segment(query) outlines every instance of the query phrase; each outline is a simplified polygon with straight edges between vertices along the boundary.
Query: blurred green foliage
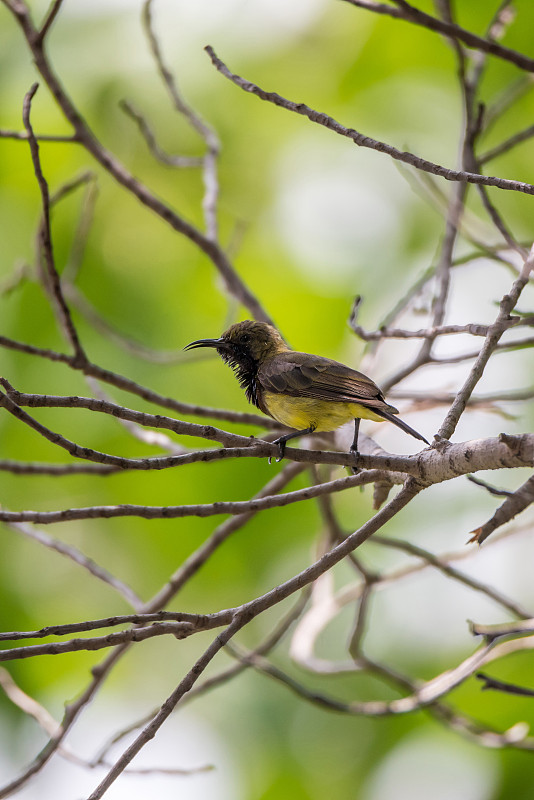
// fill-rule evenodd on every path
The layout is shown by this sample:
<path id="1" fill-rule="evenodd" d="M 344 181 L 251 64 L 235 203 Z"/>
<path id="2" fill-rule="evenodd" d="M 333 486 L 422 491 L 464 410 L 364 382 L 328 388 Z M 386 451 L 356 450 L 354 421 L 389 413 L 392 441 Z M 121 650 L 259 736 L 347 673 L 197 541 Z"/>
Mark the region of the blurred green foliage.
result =
<path id="1" fill-rule="evenodd" d="M 201 46 L 210 43 L 233 70 L 266 88 L 326 112 L 346 125 L 454 168 L 463 119 L 453 50 L 444 40 L 418 27 L 374 16 L 343 2 L 284 3 L 181 0 L 154 4 L 154 21 L 166 57 L 186 97 L 219 134 L 223 147 L 219 171 L 221 241 L 230 249 L 237 270 L 295 347 L 357 363 L 364 350 L 346 326 L 354 294 L 363 294 L 362 324 L 373 328 L 435 257 L 443 232 L 443 219 L 424 193 L 417 194 L 393 162 L 238 90 L 213 69 Z M 52 191 L 89 168 L 95 173 L 98 196 L 77 285 L 108 325 L 152 349 L 177 351 L 194 338 L 217 336 L 229 322 L 249 315 L 226 295 L 208 259 L 125 192 L 77 145 L 41 142 L 42 167 Z M 440 747 L 454 770 L 453 738 L 422 712 L 413 717 L 377 720 L 337 715 L 305 703 L 259 674 L 248 674 L 199 701 L 197 714 L 215 731 L 240 777 L 239 798 L 313 800 L 326 797 L 377 800 L 407 796 L 400 785 L 395 796 L 373 783 L 391 754 L 417 731 Z M 201 155 L 203 145 L 172 108 L 147 50 L 135 4 L 66 2 L 50 35 L 49 54 L 68 91 L 104 144 L 159 196 L 191 222 L 202 227 L 202 181 L 197 169 L 173 170 L 156 162 L 118 101 L 126 97 L 147 117 L 162 147 L 173 153 Z M 250 498 L 280 467 L 243 459 L 158 472 L 60 478 L 1 475 L 1 503 L 6 509 L 46 509 L 116 503 L 176 504 Z M 172 604 L 173 609 L 207 612 L 242 603 L 306 567 L 313 555 L 322 524 L 317 507 L 312 502 L 262 513 L 225 544 Z M 0 624 L 5 631 L 125 613 L 128 606 L 115 592 L 57 554 L 3 526 L 0 566 Z M 30 276 L 0 298 L 0 334 L 43 347 L 66 348 L 33 267 L 40 200 L 27 143 L 4 139 L 0 141 L 1 279 L 6 287 L 18 265 L 30 264 Z M 213 518 L 147 522 L 134 518 L 53 525 L 47 532 L 75 546 L 149 598 L 215 527 Z M 80 337 L 92 361 L 185 402 L 247 411 L 246 400 L 227 368 L 216 359 L 179 356 L 174 364 L 149 363 L 122 349 L 75 310 Z M 384 604 L 372 640 L 381 655 L 421 678 L 445 669 L 473 649 L 462 620 L 495 609 L 475 603 L 466 591 L 437 649 L 424 645 L 430 620 L 396 629 L 390 642 L 388 624 L 398 619 Z M 209 639 L 150 643 L 124 662 L 103 693 L 120 698 L 132 720 L 163 700 Z M 61 701 L 81 691 L 99 655 L 72 655 L 10 663 L 10 671 L 23 688 L 61 714 Z M 6 9 L 0 6 L 0 128 L 20 130 L 22 98 L 37 77 L 19 30 Z M 131 456 L 161 452 L 136 440 L 113 419 L 82 410 L 35 410 L 36 418 L 75 441 L 106 452 Z M 494 785 L 476 784 L 468 799 L 530 798 L 534 766 L 530 754 L 478 750 L 465 742 L 476 776 L 493 769 Z M 1 349 L 0 372 L 23 392 L 88 395 L 83 377 L 61 365 Z M 452 696 L 461 708 L 499 729 L 534 716 L 530 702 L 484 692 L 473 679 Z M 66 460 L 64 453 L 4 413 L 0 415 L 1 458 L 54 462 Z M 495 507 L 481 491 L 463 487 L 451 500 L 458 521 L 436 521 L 439 545 L 460 546 L 469 530 Z M 306 676 L 281 654 L 274 659 L 314 688 L 349 700 L 396 696 L 394 690 L 360 675 Z M 80 189 L 53 208 L 53 239 L 58 270 L 69 262 L 86 190 Z M 30 723 L 0 694 L 3 741 L 17 764 L 29 758 Z M 432 548 L 432 501 L 422 500 L 387 528 L 387 534 L 417 538 Z M 489 148 L 532 121 L 533 93 L 527 90 L 488 133 L 484 143 Z M 532 239 L 532 197 L 500 191 L 498 205 L 519 239 Z M 534 162 L 530 140 L 490 164 L 492 174 L 533 182 Z M 32 123 L 37 133 L 69 134 L 69 128 L 43 85 L 32 106 Z M 527 0 L 516 1 L 517 21 L 505 34 L 504 44 L 532 54 L 533 5 Z M 491 59 L 483 84 L 483 99 L 489 106 L 520 76 L 515 66 Z M 346 529 L 356 529 L 371 513 L 371 493 L 367 489 L 336 500 Z M 458 22 L 482 35 L 497 2 L 458 3 Z M 527 653 L 494 668 L 498 678 L 531 683 L 531 661 Z M 499 419 L 473 423 L 473 438 L 489 430 L 528 430 L 528 416 L 508 424 Z M 324 645 L 326 653 L 342 657 L 351 622 L 347 616 Z M 433 598 L 415 582 L 411 608 L 432 601 L 446 609 L 450 582 Z M 244 633 L 242 640 L 251 646 L 273 626 L 277 615 L 269 614 Z M 368 544 L 361 558 L 384 566 L 392 555 Z M 140 409 L 154 409 L 138 398 L 109 389 L 115 401 Z M 385 353 L 377 379 L 395 370 L 398 356 Z M 423 416 L 422 430 L 430 436 L 435 416 Z M 227 424 L 228 429 L 262 435 L 260 429 Z M 500 580 L 513 586 L 513 564 Z M 523 602 L 533 601 L 531 585 L 524 585 Z M 471 191 L 471 210 L 480 214 L 479 200 Z M 43 3 L 34 3 L 36 17 L 44 11 Z"/>

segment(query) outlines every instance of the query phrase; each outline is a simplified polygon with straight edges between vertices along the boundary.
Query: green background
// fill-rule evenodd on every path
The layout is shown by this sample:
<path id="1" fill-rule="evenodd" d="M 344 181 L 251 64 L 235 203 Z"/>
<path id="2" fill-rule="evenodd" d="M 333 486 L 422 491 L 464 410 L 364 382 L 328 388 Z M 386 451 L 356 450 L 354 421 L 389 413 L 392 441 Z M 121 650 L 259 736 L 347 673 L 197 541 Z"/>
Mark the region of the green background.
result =
<path id="1" fill-rule="evenodd" d="M 412 171 L 239 90 L 215 71 L 202 47 L 210 43 L 231 69 L 266 88 L 330 114 L 344 125 L 454 168 L 463 115 L 453 50 L 437 36 L 412 25 L 374 16 L 342 2 L 240 2 L 233 0 L 155 2 L 153 19 L 167 60 L 188 100 L 221 137 L 219 230 L 237 270 L 294 347 L 357 364 L 365 350 L 346 325 L 354 295 L 364 295 L 361 323 L 372 329 L 436 257 L 444 228 L 443 218 Z M 392 719 L 345 717 L 313 707 L 263 676 L 249 672 L 175 715 L 139 762 L 189 767 L 213 762 L 217 770 L 202 776 L 121 778 L 108 796 L 315 800 L 322 797 L 379 800 L 408 796 L 481 800 L 531 797 L 534 765 L 531 754 L 483 749 L 422 714 Z M 249 315 L 226 295 L 211 263 L 196 248 L 122 190 L 77 144 L 41 143 L 42 166 L 52 191 L 87 169 L 94 170 L 99 193 L 77 285 L 105 321 L 117 331 L 157 351 L 175 351 L 174 363 L 150 363 L 125 351 L 76 311 L 73 318 L 91 360 L 181 401 L 246 411 L 246 400 L 228 369 L 217 360 L 180 353 L 192 339 L 218 336 L 228 323 Z M 66 87 L 102 142 L 160 197 L 187 219 L 202 227 L 200 171 L 174 170 L 156 163 L 118 101 L 127 98 L 144 113 L 167 152 L 199 155 L 203 144 L 171 107 L 148 51 L 140 23 L 140 4 L 67 0 L 49 37 L 49 54 Z M 367 637 L 369 655 L 423 680 L 454 665 L 474 649 L 465 619 L 490 622 L 508 619 L 500 607 L 428 570 L 376 596 Z M 176 504 L 250 498 L 280 469 L 264 461 L 241 460 L 155 472 L 96 477 L 23 477 L 1 472 L 1 504 L 6 509 L 46 509 L 116 503 Z M 216 553 L 170 608 L 206 612 L 243 603 L 303 569 L 314 556 L 323 525 L 317 507 L 310 502 L 260 514 Z M 0 565 L 0 624 L 5 631 L 126 613 L 129 607 L 115 592 L 66 560 L 3 525 Z M 54 525 L 45 532 L 75 545 L 148 598 L 215 527 L 213 518 L 166 521 L 127 519 Z M 111 733 L 161 703 L 209 641 L 207 634 L 182 642 L 153 640 L 134 649 L 112 675 L 84 721 L 73 731 L 72 746 L 89 757 Z M 497 503 L 478 488 L 459 480 L 422 496 L 385 530 L 436 552 L 462 548 L 469 531 L 491 516 Z M 33 263 L 40 201 L 27 143 L 0 140 L 0 275 L 6 290 L 15 269 Z M 60 718 L 63 704 L 84 686 L 97 655 L 79 653 L 9 663 L 15 681 Z M 0 297 L 1 334 L 42 347 L 66 349 L 45 295 L 32 268 L 28 278 Z M 21 131 L 22 98 L 37 77 L 18 27 L 5 8 L 0 6 L 0 128 Z M 32 412 L 50 428 L 97 450 L 133 457 L 161 452 L 133 439 L 116 420 L 84 411 L 51 409 Z M 528 605 L 534 602 L 531 580 L 532 543 L 524 535 L 474 554 L 462 567 Z M 480 260 L 459 282 L 452 299 L 451 322 L 490 322 L 512 278 L 506 270 Z M 21 392 L 89 395 L 84 378 L 61 365 L 1 349 L 0 372 Z M 472 679 L 452 696 L 455 706 L 500 730 L 534 716 L 532 701 L 486 693 Z M 0 694 L 2 769 L 6 780 L 44 744 L 44 735 Z M 362 675 L 310 676 L 291 664 L 283 645 L 272 658 L 308 686 L 346 700 L 396 697 L 394 690 Z M 0 416 L 1 458 L 53 462 L 66 461 L 64 453 L 4 413 Z M 57 760 L 21 796 L 78 797 L 100 778 Z M 482 412 L 465 415 L 456 440 L 531 430 L 532 408 L 507 407 L 513 418 Z M 85 194 L 80 190 L 58 204 L 52 215 L 57 268 L 68 263 Z M 529 352 L 497 357 L 480 389 L 523 388 L 532 384 Z M 494 190 L 492 196 L 519 240 L 533 239 L 532 197 Z M 488 148 L 530 123 L 534 109 L 532 91 L 526 91 L 489 132 L 483 143 Z M 534 183 L 533 146 L 529 141 L 491 164 L 490 173 Z M 32 123 L 38 133 L 69 134 L 70 130 L 43 85 L 32 105 Z M 455 390 L 467 372 L 465 367 L 425 370 L 406 385 L 421 391 Z M 482 100 L 489 104 L 521 76 L 515 66 L 492 59 L 482 84 Z M 531 55 L 534 8 L 523 0 L 503 43 Z M 372 514 L 369 489 L 336 500 L 347 531 L 355 529 Z M 347 611 L 320 639 L 320 656 L 343 659 L 352 618 Z M 372 374 L 379 382 L 408 360 L 414 345 L 403 342 L 385 346 Z M 459 3 L 459 23 L 482 35 L 496 2 Z M 492 667 L 492 675 L 532 685 L 529 652 Z M 416 444 L 399 432 L 364 428 L 392 452 L 415 452 Z M 361 557 L 377 569 L 405 563 L 406 559 L 369 543 Z M 438 407 L 408 417 L 430 439 L 446 409 Z M 498 241 L 470 192 L 471 222 L 487 243 Z M 241 635 L 250 647 L 275 624 L 272 611 Z M 109 389 L 115 401 L 142 410 L 156 410 L 137 398 Z M 527 477 L 519 472 L 489 478 L 514 488 Z M 336 587 L 354 578 L 344 567 L 336 572 Z M 232 661 L 222 654 L 209 674 Z M 223 424 L 247 435 L 261 430 Z M 46 6 L 34 3 L 36 19 Z M 422 312 L 413 325 L 427 324 Z"/>

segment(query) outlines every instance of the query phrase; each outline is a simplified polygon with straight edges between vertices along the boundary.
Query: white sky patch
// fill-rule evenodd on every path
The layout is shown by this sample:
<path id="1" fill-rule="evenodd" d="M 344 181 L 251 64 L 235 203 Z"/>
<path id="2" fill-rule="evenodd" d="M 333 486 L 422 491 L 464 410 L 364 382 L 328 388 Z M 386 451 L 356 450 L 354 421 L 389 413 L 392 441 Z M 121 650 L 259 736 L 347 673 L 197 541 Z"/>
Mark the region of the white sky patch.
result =
<path id="1" fill-rule="evenodd" d="M 109 800 L 146 800 L 151 797 L 160 800 L 206 800 L 242 800 L 244 793 L 239 777 L 237 764 L 233 762 L 230 750 L 214 728 L 200 716 L 189 711 L 181 711 L 180 715 L 174 715 L 163 725 L 155 739 L 141 751 L 131 764 L 132 768 L 163 766 L 188 769 L 208 765 L 215 767 L 210 771 L 182 776 L 153 773 L 145 775 L 123 773 L 109 790 Z M 19 800 L 69 800 L 89 796 L 109 769 L 86 769 L 56 756 L 28 785 L 17 793 Z M 76 753 L 90 758 L 108 738 L 109 732 L 129 723 L 132 712 L 130 699 L 124 697 L 124 702 L 116 698 L 107 700 L 105 711 L 100 702 L 96 711 L 90 708 L 69 737 L 68 742 Z M 0 770 L 4 780 L 22 770 L 22 765 L 15 765 L 7 743 L 10 732 L 0 727 Z M 35 740 L 35 751 L 45 741 L 33 720 L 28 720 L 26 742 Z M 111 751 L 110 760 L 114 762 L 135 737 L 134 733 Z M 49 709 L 54 702 L 44 702 Z M 57 697 L 60 706 L 63 701 Z"/>
<path id="2" fill-rule="evenodd" d="M 371 164 L 355 152 L 335 152 L 327 142 L 323 147 L 302 137 L 285 150 L 279 161 L 275 176 L 277 197 L 274 203 L 274 224 L 298 267 L 309 277 L 324 283 L 325 287 L 333 281 L 341 285 L 356 272 L 366 269 L 376 257 L 377 242 L 386 241 L 389 253 L 399 249 L 402 238 L 402 219 L 406 211 L 401 192 L 396 189 L 398 182 L 391 180 L 391 167 L 375 158 Z"/>
<path id="3" fill-rule="evenodd" d="M 386 756 L 373 774 L 361 793 L 362 800 L 398 800 L 403 797 L 412 800 L 450 800 L 455 797 L 464 800 L 487 800 L 494 797 L 498 781 L 497 760 L 494 755 L 459 740 L 446 739 L 438 734 L 433 735 L 426 729 L 405 739 Z"/>
<path id="4" fill-rule="evenodd" d="M 327 0 L 228 0 L 159 0 L 152 5 L 152 12 L 166 43 L 173 42 L 175 46 L 201 48 L 214 37 L 222 36 L 225 43 L 242 52 L 262 50 L 271 51 L 313 24 L 327 6 Z M 77 0 L 65 6 L 64 13 L 72 17 L 103 18 L 119 14 L 129 16 L 141 11 L 142 3 L 129 0 Z"/>

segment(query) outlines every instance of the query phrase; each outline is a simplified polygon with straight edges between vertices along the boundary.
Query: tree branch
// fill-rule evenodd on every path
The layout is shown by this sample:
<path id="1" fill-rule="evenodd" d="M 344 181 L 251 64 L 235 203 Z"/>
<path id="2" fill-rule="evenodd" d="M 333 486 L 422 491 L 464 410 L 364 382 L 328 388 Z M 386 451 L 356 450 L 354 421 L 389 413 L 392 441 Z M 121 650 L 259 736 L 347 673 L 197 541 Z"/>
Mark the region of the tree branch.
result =
<path id="1" fill-rule="evenodd" d="M 78 365 L 73 357 L 56 351 L 19 342 L 4 336 L 0 336 L 0 346 L 13 350 L 63 363 L 76 370 L 80 370 L 85 374 L 123 390 L 136 395 L 150 402 L 183 414 L 206 417 L 247 424 L 259 425 L 266 428 L 279 429 L 279 424 L 267 417 L 245 412 L 237 412 L 229 410 L 207 408 L 202 406 L 184 403 L 160 394 L 122 375 L 89 362 L 82 366 Z"/>
<path id="2" fill-rule="evenodd" d="M 438 432 L 438 436 L 446 439 L 450 439 L 476 385 L 482 376 L 487 363 L 506 328 L 510 315 L 529 280 L 531 271 L 534 266 L 534 245 L 532 245 L 528 256 L 525 260 L 520 274 L 514 283 L 509 293 L 503 297 L 500 303 L 499 312 L 495 322 L 491 325 L 479 355 L 475 362 L 465 383 L 457 395 Z"/>
<path id="3" fill-rule="evenodd" d="M 400 8 L 393 8 L 389 5 L 369 0 L 342 0 L 352 5 L 383 15 L 387 15 L 393 18 L 400 19 L 424 27 L 428 30 L 440 33 L 450 38 L 459 40 L 469 47 L 501 58 L 528 72 L 534 72 L 534 60 L 520 53 L 501 45 L 497 42 L 484 39 L 468 31 L 453 23 L 444 21 L 430 15 L 416 8 L 403 0 L 391 0 Z"/>
<path id="4" fill-rule="evenodd" d="M 56 269 L 54 260 L 50 224 L 50 199 L 48 185 L 45 179 L 41 168 L 38 143 L 34 135 L 30 120 L 31 102 L 38 88 L 37 82 L 25 96 L 23 107 L 23 123 L 28 135 L 28 139 L 35 173 L 41 194 L 43 214 L 42 220 L 39 230 L 39 240 L 42 256 L 46 266 L 48 279 L 54 303 L 57 308 L 62 329 L 73 348 L 75 362 L 81 366 L 88 360 L 81 344 L 68 307 L 64 299 L 59 276 Z M 55 5 L 59 9 L 59 2 Z"/>
<path id="5" fill-rule="evenodd" d="M 491 519 L 483 525 L 473 531 L 468 543 L 475 542 L 481 545 L 495 529 L 507 523 L 516 516 L 523 511 L 534 502 L 534 476 L 531 476 L 523 485 L 508 497 L 497 510 Z"/>
<path id="6" fill-rule="evenodd" d="M 534 185 L 523 182 L 450 169 L 429 161 L 409 152 L 401 151 L 391 145 L 374 139 L 351 128 L 347 128 L 325 113 L 316 111 L 303 103 L 296 103 L 283 97 L 277 93 L 265 91 L 255 84 L 231 72 L 215 53 L 211 45 L 205 48 L 217 70 L 241 89 L 277 106 L 297 114 L 306 116 L 309 120 L 352 140 L 356 145 L 382 152 L 397 160 L 429 173 L 440 176 L 447 180 L 494 186 L 505 190 L 522 192 L 530 195 L 534 194 Z"/>
<path id="7" fill-rule="evenodd" d="M 1 0 L 12 13 L 19 24 L 33 56 L 35 64 L 61 110 L 75 132 L 76 139 L 115 180 L 138 199 L 145 206 L 153 211 L 177 232 L 183 235 L 199 248 L 212 262 L 224 279 L 228 291 L 248 309 L 255 319 L 266 321 L 272 324 L 272 320 L 256 298 L 237 274 L 222 248 L 149 191 L 147 187 L 134 177 L 115 156 L 100 143 L 66 92 L 48 60 L 39 33 L 32 22 L 29 8 L 23 0 Z"/>

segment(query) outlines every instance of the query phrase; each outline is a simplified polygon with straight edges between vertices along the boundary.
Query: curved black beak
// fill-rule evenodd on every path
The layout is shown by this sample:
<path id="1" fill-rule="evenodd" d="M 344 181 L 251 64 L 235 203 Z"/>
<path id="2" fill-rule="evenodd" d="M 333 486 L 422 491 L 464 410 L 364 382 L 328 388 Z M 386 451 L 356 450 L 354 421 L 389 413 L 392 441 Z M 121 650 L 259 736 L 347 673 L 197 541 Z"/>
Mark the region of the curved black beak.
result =
<path id="1" fill-rule="evenodd" d="M 200 339 L 192 342 L 187 345 L 182 349 L 187 350 L 195 349 L 201 347 L 212 347 L 217 349 L 221 349 L 225 348 L 226 344 L 225 340 L 222 337 L 218 339 Z"/>

